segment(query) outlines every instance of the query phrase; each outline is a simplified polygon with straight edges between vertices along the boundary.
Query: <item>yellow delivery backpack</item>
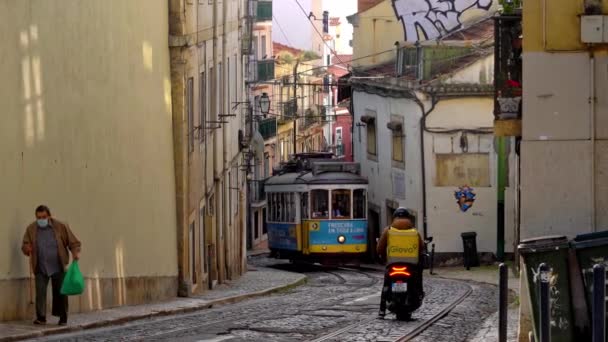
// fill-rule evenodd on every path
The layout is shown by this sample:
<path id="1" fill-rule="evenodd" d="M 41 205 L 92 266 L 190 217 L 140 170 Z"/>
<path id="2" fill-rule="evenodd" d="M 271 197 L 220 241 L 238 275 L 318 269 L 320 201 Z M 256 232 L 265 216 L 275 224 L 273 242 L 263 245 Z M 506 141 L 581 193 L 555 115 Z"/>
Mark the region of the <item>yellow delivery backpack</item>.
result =
<path id="1" fill-rule="evenodd" d="M 400 230 L 390 226 L 388 233 L 387 254 L 387 262 L 390 263 L 401 262 L 417 264 L 419 260 L 419 237 L 417 229 Z"/>

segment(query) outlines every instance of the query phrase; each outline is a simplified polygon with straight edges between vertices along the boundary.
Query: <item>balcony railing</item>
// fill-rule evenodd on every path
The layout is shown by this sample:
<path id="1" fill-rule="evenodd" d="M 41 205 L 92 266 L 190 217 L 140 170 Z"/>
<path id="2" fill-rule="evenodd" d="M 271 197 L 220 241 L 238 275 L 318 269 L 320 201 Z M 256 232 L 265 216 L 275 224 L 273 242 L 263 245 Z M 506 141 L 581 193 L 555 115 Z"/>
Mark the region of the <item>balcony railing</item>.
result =
<path id="1" fill-rule="evenodd" d="M 258 60 L 257 63 L 257 81 L 266 81 L 271 80 L 275 78 L 274 73 L 275 75 L 275 63 L 274 59 L 266 59 L 264 60 Z"/>
<path id="2" fill-rule="evenodd" d="M 251 200 L 256 203 L 259 202 L 266 200 L 266 196 L 264 188 L 264 180 L 252 180 L 250 184 L 251 196 Z"/>
<path id="3" fill-rule="evenodd" d="M 259 125 L 259 129 L 258 129 L 264 140 L 266 140 L 276 136 L 277 132 L 277 122 L 276 118 L 269 118 L 271 119 L 266 119 L 260 122 Z"/>
<path id="4" fill-rule="evenodd" d="M 282 104 L 283 110 L 282 120 L 291 120 L 295 119 L 296 115 L 297 107 L 297 99 L 292 99 L 287 101 Z"/>
<path id="5" fill-rule="evenodd" d="M 256 21 L 259 22 L 267 21 L 271 21 L 273 12 L 272 11 L 272 1 L 265 0 L 264 0 L 257 1 Z"/>

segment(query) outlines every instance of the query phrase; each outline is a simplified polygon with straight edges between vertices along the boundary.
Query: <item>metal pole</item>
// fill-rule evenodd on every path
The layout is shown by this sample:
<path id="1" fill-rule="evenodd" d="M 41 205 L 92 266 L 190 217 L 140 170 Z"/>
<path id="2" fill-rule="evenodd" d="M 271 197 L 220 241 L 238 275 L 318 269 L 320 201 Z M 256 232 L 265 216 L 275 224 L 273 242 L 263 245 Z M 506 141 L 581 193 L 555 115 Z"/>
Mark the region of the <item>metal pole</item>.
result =
<path id="1" fill-rule="evenodd" d="M 539 267 L 539 276 L 540 298 L 539 302 L 540 312 L 540 337 L 539 335 L 540 342 L 551 342 L 550 327 L 550 306 L 549 295 L 550 291 L 549 282 L 549 270 L 548 266 L 543 262 Z"/>
<path id="2" fill-rule="evenodd" d="M 430 246 L 432 247 L 430 261 L 430 274 L 433 275 L 434 258 L 435 254 L 435 245 L 434 243 Z"/>
<path id="3" fill-rule="evenodd" d="M 507 342 L 507 316 L 508 294 L 508 270 L 507 266 L 503 262 L 499 266 L 499 323 L 498 342 Z"/>
<path id="4" fill-rule="evenodd" d="M 299 59 L 294 66 L 293 75 L 294 79 L 293 90 L 293 106 L 294 114 L 293 112 L 294 117 L 293 124 L 293 149 L 294 157 L 297 152 L 297 116 L 298 118 L 297 112 L 298 108 L 297 101 L 297 78 L 298 74 L 297 72 L 299 64 Z"/>
<path id="5" fill-rule="evenodd" d="M 593 292 L 592 315 L 592 342 L 606 342 L 606 326 L 605 328 L 606 320 L 606 270 L 604 266 L 597 263 L 593 268 Z"/>

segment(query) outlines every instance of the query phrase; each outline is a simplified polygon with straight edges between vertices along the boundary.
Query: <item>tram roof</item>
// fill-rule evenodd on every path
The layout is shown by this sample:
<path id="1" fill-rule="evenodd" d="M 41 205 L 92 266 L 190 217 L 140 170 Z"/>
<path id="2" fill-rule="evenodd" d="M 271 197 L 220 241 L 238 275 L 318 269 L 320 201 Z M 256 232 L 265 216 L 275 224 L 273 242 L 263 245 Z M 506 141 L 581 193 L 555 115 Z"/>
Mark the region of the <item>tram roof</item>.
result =
<path id="1" fill-rule="evenodd" d="M 306 185 L 329 184 L 368 184 L 367 180 L 359 175 L 348 172 L 327 172 L 315 175 L 309 171 L 303 172 L 292 172 L 270 177 L 265 181 L 265 185 L 279 185 L 302 184 Z"/>

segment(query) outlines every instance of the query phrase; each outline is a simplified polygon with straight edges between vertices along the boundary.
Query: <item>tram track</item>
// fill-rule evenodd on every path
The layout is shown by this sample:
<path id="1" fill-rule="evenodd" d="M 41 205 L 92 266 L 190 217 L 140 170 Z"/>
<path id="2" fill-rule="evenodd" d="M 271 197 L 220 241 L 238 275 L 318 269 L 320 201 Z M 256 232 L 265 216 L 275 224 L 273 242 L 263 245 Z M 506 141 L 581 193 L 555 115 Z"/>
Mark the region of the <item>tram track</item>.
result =
<path id="1" fill-rule="evenodd" d="M 439 312 L 423 322 L 417 325 L 406 333 L 393 340 L 395 342 L 405 342 L 413 340 L 416 337 L 446 316 L 460 304 L 470 296 L 473 291 L 473 288 L 465 282 L 459 281 L 453 281 L 464 285 L 468 288 L 466 291 Z M 309 342 L 318 342 L 331 341 L 339 338 L 342 334 L 347 333 L 354 329 L 366 324 L 377 321 L 376 317 L 361 320 L 312 340 Z"/>

